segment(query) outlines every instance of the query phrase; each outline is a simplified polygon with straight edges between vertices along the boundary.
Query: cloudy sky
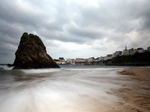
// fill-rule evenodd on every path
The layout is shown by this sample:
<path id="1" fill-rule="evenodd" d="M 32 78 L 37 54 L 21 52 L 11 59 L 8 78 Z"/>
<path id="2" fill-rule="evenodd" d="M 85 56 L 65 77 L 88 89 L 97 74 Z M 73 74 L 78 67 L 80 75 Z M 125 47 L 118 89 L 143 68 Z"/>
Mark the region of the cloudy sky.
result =
<path id="1" fill-rule="evenodd" d="M 65 58 L 74 58 L 78 57 L 83 58 L 104 56 L 111 53 L 115 52 L 117 50 L 123 50 L 126 44 L 130 48 L 142 47 L 146 49 L 150 44 L 150 0 L 1 0 L 0 7 L 0 63 L 13 63 L 15 56 L 15 52 L 17 49 L 20 39 L 21 35 L 25 32 L 32 33 L 40 36 L 47 49 L 48 54 L 49 54 L 54 58 L 59 58 L 61 55 Z"/>

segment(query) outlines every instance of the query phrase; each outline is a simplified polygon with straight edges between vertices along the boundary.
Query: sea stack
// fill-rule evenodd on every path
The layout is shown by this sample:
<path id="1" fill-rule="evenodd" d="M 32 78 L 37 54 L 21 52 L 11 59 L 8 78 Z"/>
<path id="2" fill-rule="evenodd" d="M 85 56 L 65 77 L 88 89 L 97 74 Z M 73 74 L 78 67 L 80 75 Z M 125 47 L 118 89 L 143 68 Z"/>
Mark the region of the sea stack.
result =
<path id="1" fill-rule="evenodd" d="M 41 68 L 60 68 L 55 62 L 47 53 L 46 48 L 42 41 L 41 40 L 38 36 L 32 34 L 24 33 L 21 38 L 20 43 L 17 50 L 15 54 L 16 58 L 15 56 L 15 62 L 14 60 L 13 66 L 15 66 L 14 69 L 24 69 Z"/>

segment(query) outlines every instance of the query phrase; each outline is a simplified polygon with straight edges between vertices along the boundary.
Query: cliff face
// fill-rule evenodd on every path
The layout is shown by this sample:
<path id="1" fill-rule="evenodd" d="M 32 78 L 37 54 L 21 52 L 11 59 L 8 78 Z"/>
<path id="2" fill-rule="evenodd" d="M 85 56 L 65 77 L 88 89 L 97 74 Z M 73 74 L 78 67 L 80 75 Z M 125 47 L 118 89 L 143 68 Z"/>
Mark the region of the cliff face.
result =
<path id="1" fill-rule="evenodd" d="M 15 60 L 13 65 L 15 66 L 14 69 L 18 69 L 19 68 L 23 69 L 38 68 L 59 68 L 59 67 L 47 53 L 46 48 L 41 40 L 38 36 L 32 34 L 24 33 L 21 38 L 20 43 L 17 50 L 15 54 L 16 56 Z"/>

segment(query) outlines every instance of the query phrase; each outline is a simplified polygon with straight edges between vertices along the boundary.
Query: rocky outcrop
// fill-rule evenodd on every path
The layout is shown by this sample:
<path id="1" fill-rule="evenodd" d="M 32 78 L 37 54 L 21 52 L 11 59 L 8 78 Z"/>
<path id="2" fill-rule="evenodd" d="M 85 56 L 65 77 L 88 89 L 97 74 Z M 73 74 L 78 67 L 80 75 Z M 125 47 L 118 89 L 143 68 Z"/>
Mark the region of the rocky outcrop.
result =
<path id="1" fill-rule="evenodd" d="M 38 36 L 32 34 L 24 33 L 21 38 L 20 43 L 17 50 L 15 54 L 16 56 L 15 60 L 13 64 L 14 67 L 15 65 L 14 69 L 22 69 L 39 68 L 59 68 L 59 67 L 55 62 L 47 53 L 46 48 L 41 40 Z"/>

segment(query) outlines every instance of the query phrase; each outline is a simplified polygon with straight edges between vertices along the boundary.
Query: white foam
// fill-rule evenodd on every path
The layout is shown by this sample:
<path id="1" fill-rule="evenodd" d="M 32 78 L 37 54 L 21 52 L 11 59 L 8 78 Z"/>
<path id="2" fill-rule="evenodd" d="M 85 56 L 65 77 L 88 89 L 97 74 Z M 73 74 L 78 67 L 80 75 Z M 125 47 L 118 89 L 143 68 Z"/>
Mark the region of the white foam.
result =
<path id="1" fill-rule="evenodd" d="M 6 65 L 1 65 L 0 68 L 2 68 L 4 70 L 12 70 L 13 68 L 14 67 L 9 67 Z"/>
<path id="2" fill-rule="evenodd" d="M 27 74 L 39 74 L 43 73 L 56 72 L 60 71 L 60 69 L 24 69 L 20 70 Z"/>
<path id="3" fill-rule="evenodd" d="M 124 68 L 67 68 L 64 70 L 72 70 L 81 71 L 85 71 L 89 70 L 90 71 L 94 70 L 95 72 L 95 70 L 98 71 L 99 70 L 103 71 L 106 70 L 104 71 L 111 70 L 122 70 Z"/>

